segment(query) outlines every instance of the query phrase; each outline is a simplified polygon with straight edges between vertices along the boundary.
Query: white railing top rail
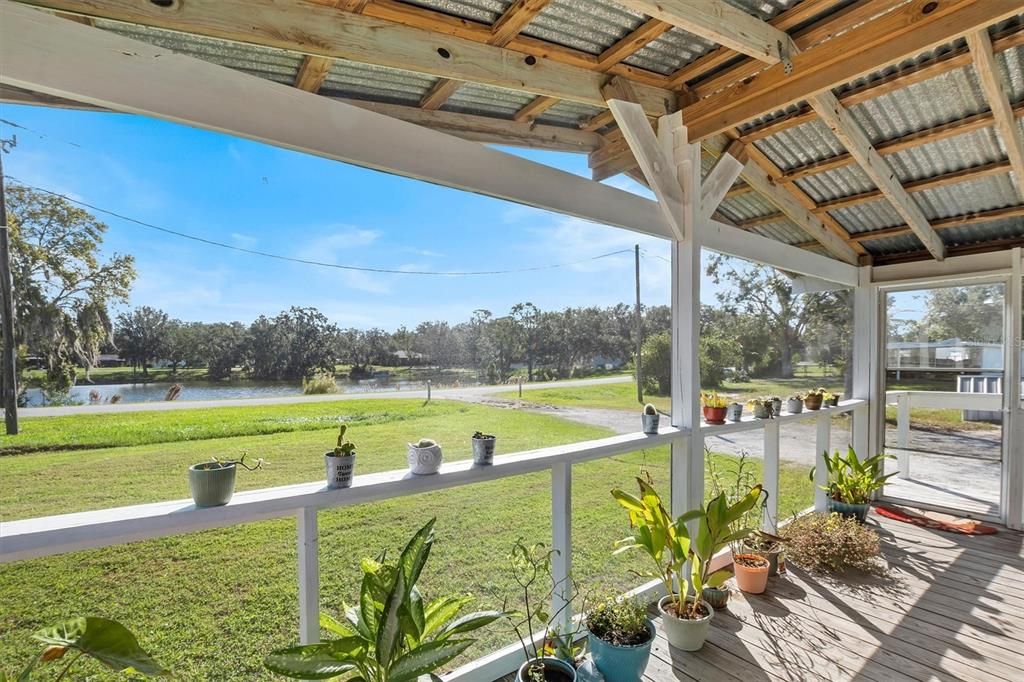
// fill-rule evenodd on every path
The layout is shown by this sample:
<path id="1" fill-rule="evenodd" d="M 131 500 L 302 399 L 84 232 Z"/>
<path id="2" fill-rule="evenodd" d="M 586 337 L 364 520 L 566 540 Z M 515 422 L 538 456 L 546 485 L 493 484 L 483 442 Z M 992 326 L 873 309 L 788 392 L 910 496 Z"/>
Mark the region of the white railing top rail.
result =
<path id="1" fill-rule="evenodd" d="M 739 422 L 730 422 L 720 425 L 713 425 L 702 422 L 700 429 L 704 437 L 721 435 L 762 428 L 769 422 L 780 423 L 809 419 L 824 414 L 836 415 L 853 411 L 861 406 L 867 405 L 867 401 L 859 399 L 841 400 L 838 406 L 824 407 L 817 411 L 806 410 L 800 413 L 794 413 L 784 412 L 769 419 L 759 419 L 749 415 L 744 415 Z"/>
<path id="2" fill-rule="evenodd" d="M 593 460 L 666 444 L 688 435 L 688 431 L 666 426 L 656 436 L 636 433 L 527 451 L 495 457 L 493 465 L 476 467 L 470 459 L 447 462 L 438 474 L 423 476 L 412 475 L 405 469 L 355 476 L 352 488 L 331 490 L 321 481 L 241 492 L 234 495 L 230 503 L 221 507 L 197 508 L 190 499 L 169 501 L 35 518 L 0 523 L 0 563 L 39 557 L 286 516 L 302 508 L 322 509 L 358 504 L 493 480 L 548 469 L 557 463 Z"/>
<path id="3" fill-rule="evenodd" d="M 911 405 L 916 408 L 959 409 L 1000 410 L 1003 405 L 1003 393 L 982 393 L 942 391 L 895 390 L 886 392 L 885 396 L 886 404 L 894 404 L 899 402 L 902 396 L 908 398 Z"/>

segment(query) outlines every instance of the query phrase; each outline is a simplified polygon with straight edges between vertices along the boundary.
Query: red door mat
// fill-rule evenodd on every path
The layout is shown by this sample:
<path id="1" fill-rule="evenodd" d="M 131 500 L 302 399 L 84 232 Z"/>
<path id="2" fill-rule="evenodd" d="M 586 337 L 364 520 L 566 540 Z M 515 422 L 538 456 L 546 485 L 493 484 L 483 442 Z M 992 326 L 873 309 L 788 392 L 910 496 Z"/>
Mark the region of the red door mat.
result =
<path id="1" fill-rule="evenodd" d="M 998 532 L 997 528 L 977 521 L 952 517 L 942 519 L 894 506 L 877 505 L 874 510 L 880 515 L 894 520 L 937 530 L 968 535 L 981 535 L 994 534 Z"/>

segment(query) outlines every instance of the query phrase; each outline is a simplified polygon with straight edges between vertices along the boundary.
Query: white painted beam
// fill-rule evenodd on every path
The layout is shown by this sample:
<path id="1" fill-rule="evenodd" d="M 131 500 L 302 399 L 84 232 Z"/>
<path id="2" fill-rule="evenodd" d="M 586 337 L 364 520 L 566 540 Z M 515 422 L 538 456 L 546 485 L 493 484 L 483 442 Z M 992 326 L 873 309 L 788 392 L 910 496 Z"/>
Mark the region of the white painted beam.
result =
<path id="1" fill-rule="evenodd" d="M 491 148 L 239 72 L 2 0 L 0 13 L 0 83 L 120 111 L 136 113 L 244 137 L 311 154 L 491 196 L 657 236 L 672 236 L 656 202 Z"/>
<path id="2" fill-rule="evenodd" d="M 708 218 L 716 211 L 728 192 L 744 169 L 746 160 L 743 156 L 741 143 L 736 142 L 725 150 L 717 159 L 702 182 L 701 189 L 701 217 Z"/>

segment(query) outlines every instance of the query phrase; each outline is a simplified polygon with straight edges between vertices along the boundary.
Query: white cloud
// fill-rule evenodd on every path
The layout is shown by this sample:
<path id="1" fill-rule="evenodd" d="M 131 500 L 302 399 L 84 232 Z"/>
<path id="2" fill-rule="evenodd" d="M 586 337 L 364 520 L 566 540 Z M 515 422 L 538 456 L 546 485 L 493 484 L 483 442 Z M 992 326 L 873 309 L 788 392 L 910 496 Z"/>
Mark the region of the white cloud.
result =
<path id="1" fill-rule="evenodd" d="M 250 249 L 257 245 L 259 240 L 256 237 L 242 233 L 232 232 L 230 235 L 231 239 L 235 246 Z"/>
<path id="2" fill-rule="evenodd" d="M 347 255 L 351 250 L 368 246 L 376 242 L 381 235 L 380 231 L 352 226 L 331 226 L 322 231 L 330 233 L 312 239 L 299 248 L 297 256 L 301 258 L 326 262 L 352 264 L 348 261 L 342 261 L 341 257 Z"/>

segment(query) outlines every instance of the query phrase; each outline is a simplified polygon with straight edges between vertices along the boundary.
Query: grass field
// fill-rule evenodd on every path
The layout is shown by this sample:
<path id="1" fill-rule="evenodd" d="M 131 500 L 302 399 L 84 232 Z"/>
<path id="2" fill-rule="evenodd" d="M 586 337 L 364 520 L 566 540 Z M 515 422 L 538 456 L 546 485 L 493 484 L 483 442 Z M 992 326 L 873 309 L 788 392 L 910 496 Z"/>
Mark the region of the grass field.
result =
<path id="1" fill-rule="evenodd" d="M 239 490 L 312 480 L 323 476 L 322 453 L 331 442 L 337 411 L 360 416 L 349 434 L 359 447 L 359 474 L 405 467 L 404 442 L 428 434 L 444 444 L 447 459 L 469 457 L 468 435 L 479 428 L 499 435 L 499 453 L 600 437 L 608 432 L 547 416 L 443 401 L 424 408 L 413 402 L 352 401 L 340 406 L 320 402 L 302 417 L 304 429 L 252 433 L 271 408 L 226 408 L 158 413 L 168 422 L 139 420 L 140 414 L 120 416 L 122 431 L 94 415 L 44 426 L 26 420 L 26 434 L 52 444 L 64 433 L 102 433 L 108 447 L 11 455 L 0 459 L 0 507 L 6 520 L 188 496 L 186 466 L 214 454 L 229 455 L 245 451 L 268 458 L 266 470 L 239 474 Z M 37 650 L 28 635 L 36 628 L 76 614 L 114 617 L 135 629 L 143 644 L 182 680 L 265 680 L 260 660 L 272 648 L 295 642 L 297 630 L 295 522 L 290 518 L 0 566 L 0 661 L 10 669 Z M 542 542 L 550 537 L 550 474 L 541 473 L 320 513 L 321 605 L 336 614 L 344 600 L 354 601 L 359 558 L 398 546 L 425 520 L 436 515 L 438 541 L 422 581 L 429 595 L 470 592 L 478 596 L 478 606 L 494 606 L 514 596 L 504 559 L 516 537 Z M 626 533 L 626 519 L 607 493 L 613 485 L 632 486 L 632 477 L 646 470 L 663 489 L 668 481 L 668 449 L 658 448 L 578 465 L 573 469 L 574 571 L 587 590 L 626 589 L 637 581 L 628 571 L 641 557 L 610 554 L 613 542 Z M 785 516 L 810 504 L 813 493 L 803 468 L 782 465 L 780 511 Z M 505 627 L 492 626 L 469 654 L 471 658 L 512 640 Z M 205 433 L 204 438 L 170 441 L 169 423 L 188 434 Z M 84 666 L 78 679 L 102 680 L 115 678 Z M 388 419 L 373 414 L 387 408 Z"/>

